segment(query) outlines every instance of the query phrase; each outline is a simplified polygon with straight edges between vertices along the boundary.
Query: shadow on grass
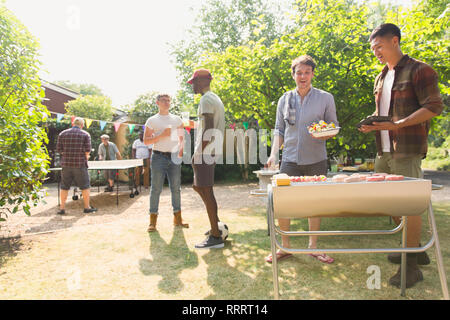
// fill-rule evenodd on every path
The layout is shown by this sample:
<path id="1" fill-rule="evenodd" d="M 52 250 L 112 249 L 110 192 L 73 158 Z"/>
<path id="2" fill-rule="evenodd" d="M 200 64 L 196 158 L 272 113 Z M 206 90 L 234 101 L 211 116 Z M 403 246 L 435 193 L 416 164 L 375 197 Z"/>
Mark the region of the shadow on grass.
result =
<path id="1" fill-rule="evenodd" d="M 184 287 L 184 283 L 180 280 L 179 275 L 184 269 L 195 269 L 198 265 L 198 258 L 197 254 L 188 248 L 184 234 L 184 230 L 181 228 L 175 228 L 170 243 L 166 243 L 161 237 L 157 231 L 149 233 L 150 243 L 150 253 L 154 260 L 146 259 L 141 259 L 139 262 L 140 271 L 146 276 L 153 275 L 160 275 L 162 278 L 157 287 L 164 293 L 172 294 L 181 291 Z"/>
<path id="2" fill-rule="evenodd" d="M 52 207 L 47 210 L 32 215 L 33 218 L 38 217 L 51 217 L 50 220 L 38 225 L 31 227 L 25 231 L 25 234 L 37 233 L 44 231 L 54 231 L 71 228 L 77 221 L 88 215 L 83 212 L 84 205 L 82 197 L 81 199 L 74 201 L 70 200 L 71 196 L 69 195 L 65 208 L 65 213 L 63 216 L 56 214 L 60 207 L 57 205 Z M 106 193 L 96 193 L 90 195 L 90 205 L 97 208 L 99 211 L 87 214 L 90 216 L 115 215 L 119 215 L 126 210 L 138 200 L 141 195 L 130 198 L 129 194 L 121 193 L 119 195 L 119 207 L 116 203 L 116 194 Z"/>
<path id="3" fill-rule="evenodd" d="M 1 239 L 0 240 L 0 275 L 2 274 L 1 270 L 2 270 L 3 265 L 10 259 L 16 256 L 19 251 L 23 250 L 23 246 L 24 246 L 22 239 L 19 237 L 11 237 L 13 238 Z"/>
<path id="4" fill-rule="evenodd" d="M 224 249 L 212 249 L 202 257 L 208 266 L 207 271 L 207 281 L 214 293 L 204 298 L 211 300 L 218 300 L 237 299 L 242 300 L 271 299 L 272 282 L 271 281 L 271 270 L 265 265 L 264 258 L 265 249 L 270 245 L 268 239 L 266 230 L 259 229 L 251 231 L 238 233 L 232 233 L 226 243 Z"/>

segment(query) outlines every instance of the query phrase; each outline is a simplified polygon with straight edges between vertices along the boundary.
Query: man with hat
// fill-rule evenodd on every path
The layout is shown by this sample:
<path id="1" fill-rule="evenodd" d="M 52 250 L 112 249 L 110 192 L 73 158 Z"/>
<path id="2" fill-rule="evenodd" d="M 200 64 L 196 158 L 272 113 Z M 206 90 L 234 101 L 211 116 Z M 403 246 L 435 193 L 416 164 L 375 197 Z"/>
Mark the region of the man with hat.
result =
<path id="1" fill-rule="evenodd" d="M 218 225 L 219 220 L 218 216 L 217 203 L 213 191 L 215 162 L 222 157 L 223 147 L 223 141 L 225 125 L 224 105 L 219 97 L 211 91 L 210 84 L 212 80 L 212 76 L 209 70 L 205 69 L 198 69 L 194 73 L 188 83 L 192 85 L 194 93 L 202 95 L 198 108 L 198 123 L 192 165 L 194 172 L 194 177 L 193 188 L 201 197 L 205 205 L 210 222 L 211 230 L 206 233 L 206 240 L 194 246 L 198 249 L 223 248 L 224 244 Z"/>
<path id="2" fill-rule="evenodd" d="M 117 147 L 114 143 L 109 141 L 110 137 L 104 133 L 100 138 L 102 142 L 99 146 L 98 152 L 99 156 L 99 160 L 121 160 L 122 157 Z M 117 174 L 117 170 L 113 169 L 105 170 L 105 177 L 108 181 L 108 186 L 105 188 L 105 192 L 111 192 L 113 191 L 115 175 Z"/>

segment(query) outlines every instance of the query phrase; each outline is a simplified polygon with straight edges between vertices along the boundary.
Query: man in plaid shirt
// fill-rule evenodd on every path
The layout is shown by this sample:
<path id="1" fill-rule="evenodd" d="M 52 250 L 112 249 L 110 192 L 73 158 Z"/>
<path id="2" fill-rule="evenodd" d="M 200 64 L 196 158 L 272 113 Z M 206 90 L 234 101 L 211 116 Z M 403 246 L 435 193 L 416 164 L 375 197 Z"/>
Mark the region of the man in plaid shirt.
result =
<path id="1" fill-rule="evenodd" d="M 403 54 L 400 47 L 401 32 L 396 25 L 387 23 L 381 25 L 374 30 L 370 37 L 371 48 L 380 62 L 386 65 L 382 71 L 376 78 L 374 88 L 376 107 L 375 116 L 392 116 L 392 122 L 380 122 L 362 126 L 359 130 L 365 133 L 372 131 L 376 133 L 377 156 L 375 164 L 375 171 L 404 175 L 409 177 L 422 178 L 421 160 L 426 157 L 427 149 L 427 141 L 431 118 L 439 115 L 443 109 L 443 105 L 438 86 L 438 75 L 429 65 Z M 417 266 L 431 263 L 425 251 L 420 253 L 407 253 L 407 264 L 406 287 L 411 287 L 418 281 L 423 280 L 423 274 Z M 421 216 L 412 216 L 407 218 L 408 231 L 407 240 L 407 247 L 418 247 L 421 234 Z M 400 267 L 398 271 L 388 282 L 392 285 L 400 287 Z M 397 264 L 401 263 L 400 253 L 388 255 L 388 260 Z M 394 219 L 397 223 L 401 223 L 399 219 Z"/>
<path id="2" fill-rule="evenodd" d="M 56 151 L 61 154 L 61 165 L 62 169 L 61 176 L 61 191 L 60 195 L 61 201 L 60 209 L 57 214 L 65 214 L 65 203 L 72 183 L 75 179 L 75 185 L 81 189 L 84 205 L 84 213 L 89 213 L 97 211 L 97 209 L 90 206 L 90 182 L 87 162 L 89 158 L 91 149 L 91 139 L 89 133 L 83 130 L 84 122 L 83 118 L 75 118 L 73 122 L 72 128 L 64 130 L 59 134 L 57 142 Z"/>

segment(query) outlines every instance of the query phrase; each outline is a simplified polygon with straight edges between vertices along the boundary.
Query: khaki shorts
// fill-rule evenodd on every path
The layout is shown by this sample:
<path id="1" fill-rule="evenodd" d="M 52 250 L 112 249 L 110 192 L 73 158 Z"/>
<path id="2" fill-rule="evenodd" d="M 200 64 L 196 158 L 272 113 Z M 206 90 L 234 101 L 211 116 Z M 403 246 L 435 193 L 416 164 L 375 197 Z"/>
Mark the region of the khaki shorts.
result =
<path id="1" fill-rule="evenodd" d="M 390 152 L 386 152 L 381 156 L 377 156 L 375 162 L 375 172 L 383 173 L 395 174 L 402 175 L 406 177 L 419 178 L 423 178 L 423 173 L 421 167 L 422 155 L 418 155 L 399 159 L 393 159 Z"/>

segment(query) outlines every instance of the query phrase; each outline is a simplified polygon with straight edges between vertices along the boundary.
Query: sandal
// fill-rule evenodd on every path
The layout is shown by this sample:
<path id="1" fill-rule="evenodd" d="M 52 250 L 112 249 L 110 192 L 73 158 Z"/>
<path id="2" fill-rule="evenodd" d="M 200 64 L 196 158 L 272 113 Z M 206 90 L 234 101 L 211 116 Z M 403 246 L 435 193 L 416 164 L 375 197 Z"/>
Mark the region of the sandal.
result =
<path id="1" fill-rule="evenodd" d="M 282 261 L 280 260 L 286 259 L 292 256 L 292 254 L 279 251 L 276 254 L 277 261 Z M 265 259 L 266 262 L 271 263 L 272 263 L 272 254 L 269 254 Z"/>
<path id="2" fill-rule="evenodd" d="M 308 254 L 321 262 L 325 263 L 330 264 L 334 262 L 334 259 L 329 256 L 328 256 L 325 254 Z"/>

